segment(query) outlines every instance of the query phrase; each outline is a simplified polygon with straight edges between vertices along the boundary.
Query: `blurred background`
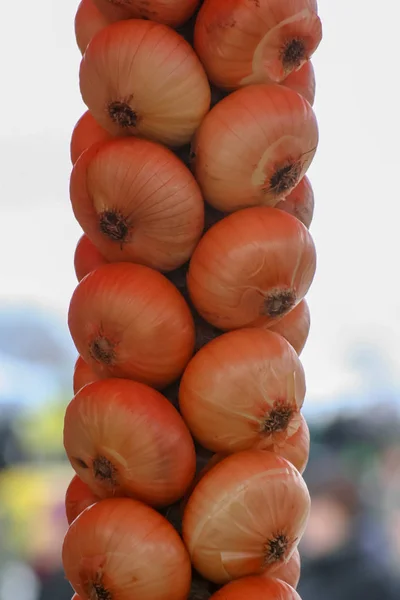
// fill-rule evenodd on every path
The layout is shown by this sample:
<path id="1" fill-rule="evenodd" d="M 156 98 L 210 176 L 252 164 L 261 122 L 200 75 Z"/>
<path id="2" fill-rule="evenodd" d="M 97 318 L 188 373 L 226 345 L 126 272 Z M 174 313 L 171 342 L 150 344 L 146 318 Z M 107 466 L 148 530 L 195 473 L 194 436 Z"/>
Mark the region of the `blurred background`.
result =
<path id="1" fill-rule="evenodd" d="M 311 230 L 320 256 L 317 276 L 308 297 L 313 320 L 309 340 L 302 357 L 309 385 L 304 411 L 312 432 L 312 453 L 306 476 L 314 500 L 308 529 L 302 543 L 303 574 L 299 588 L 303 600 L 339 599 L 388 600 L 400 597 L 396 572 L 400 573 L 400 351 L 400 318 L 399 284 L 394 272 L 394 240 L 398 238 L 396 215 L 397 201 L 391 178 L 397 171 L 399 131 L 397 81 L 391 64 L 397 54 L 397 18 L 400 8 L 392 3 L 390 14 L 363 0 L 319 0 L 325 38 L 313 60 L 317 77 L 316 111 L 320 126 L 320 147 L 309 174 L 315 191 L 316 209 Z M 72 372 L 76 354 L 65 323 L 69 300 L 76 283 L 73 267 L 74 248 L 81 233 L 70 208 L 68 189 L 70 171 L 69 144 L 72 128 L 85 109 L 79 96 L 78 75 L 80 56 L 75 44 L 73 22 L 78 0 L 6 3 L 2 12 L 4 26 L 0 37 L 3 89 L 0 114 L 1 197 L 0 285 L 0 600 L 70 600 L 71 591 L 63 576 L 59 553 L 66 526 L 63 503 L 65 489 L 72 475 L 62 448 L 63 412 L 72 395 Z"/>

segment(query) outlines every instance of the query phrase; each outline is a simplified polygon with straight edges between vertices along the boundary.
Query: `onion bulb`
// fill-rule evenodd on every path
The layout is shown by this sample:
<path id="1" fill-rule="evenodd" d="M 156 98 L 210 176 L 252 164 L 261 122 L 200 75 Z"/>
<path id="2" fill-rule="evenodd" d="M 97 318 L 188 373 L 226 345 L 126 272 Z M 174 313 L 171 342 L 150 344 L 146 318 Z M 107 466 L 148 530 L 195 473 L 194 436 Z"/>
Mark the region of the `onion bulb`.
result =
<path id="1" fill-rule="evenodd" d="M 67 407 L 64 424 L 64 445 L 71 464 L 82 481 L 87 484 L 94 494 L 100 498 L 115 496 L 131 496 L 156 506 L 168 505 L 182 497 L 193 479 L 196 465 L 194 444 L 187 428 L 178 412 L 164 396 L 148 386 L 130 380 L 116 379 L 106 379 L 83 386 Z"/>
<path id="2" fill-rule="evenodd" d="M 106 27 L 110 22 L 98 8 L 95 4 L 93 0 L 81 0 L 76 13 L 74 23 L 76 41 L 81 54 L 83 54 L 92 38 L 96 33 Z"/>
<path id="3" fill-rule="evenodd" d="M 258 205 L 275 205 L 292 191 L 303 177 L 311 163 L 318 145 L 318 126 L 313 110 L 306 100 L 296 92 L 280 85 L 254 85 L 242 89 L 227 96 L 212 108 L 199 127 L 192 145 L 194 170 L 205 199 L 214 207 L 224 212 L 232 212 L 241 208 Z"/>
<path id="4" fill-rule="evenodd" d="M 94 270 L 98 267 L 108 262 L 99 251 L 95 245 L 91 241 L 86 234 L 83 234 L 78 241 L 74 255 L 74 264 L 75 274 L 79 283 L 86 275 Z"/>
<path id="5" fill-rule="evenodd" d="M 311 285 L 316 269 L 316 251 L 311 235 L 304 225 L 294 217 L 280 210 L 267 207 L 255 207 L 242 210 L 227 216 L 210 228 L 200 241 L 191 259 L 187 279 L 189 292 L 194 305 L 202 317 L 216 327 L 226 330 L 250 326 L 270 326 L 294 308 L 303 298 Z"/>
<path id="6" fill-rule="evenodd" d="M 210 600 L 302 600 L 297 592 L 289 585 L 285 582 L 275 578 L 268 577 L 250 576 L 229 583 L 211 596 Z"/>
<path id="7" fill-rule="evenodd" d="M 65 499 L 65 505 L 68 524 L 70 524 L 87 508 L 99 500 L 99 499 L 81 479 L 76 474 L 72 479 L 67 489 Z"/>
<path id="8" fill-rule="evenodd" d="M 289 561 L 305 530 L 310 508 L 310 498 L 306 484 L 296 468 L 283 458 L 271 452 L 259 450 L 249 450 L 233 454 L 218 463 L 202 477 L 192 493 L 184 509 L 183 522 L 183 537 L 190 554 L 193 566 L 207 579 L 219 584 L 248 575 L 266 573 L 271 573 L 282 564 Z"/>
<path id="9" fill-rule="evenodd" d="M 205 0 L 196 20 L 194 45 L 211 81 L 217 86 L 228 90 L 255 83 L 281 82 L 294 70 L 298 69 L 308 60 L 318 47 L 322 37 L 322 25 L 317 13 L 316 0 L 219 0 Z"/>
<path id="10" fill-rule="evenodd" d="M 79 283 L 72 296 L 68 317 L 69 329 L 78 352 L 99 377 L 116 377 L 129 378 L 160 388 L 167 386 L 181 375 L 193 352 L 195 336 L 193 319 L 188 306 L 180 293 L 163 275 L 145 266 L 129 263 L 114 263 L 104 265 L 91 272 Z"/>
<path id="11" fill-rule="evenodd" d="M 180 411 L 193 436 L 206 448 L 215 452 L 234 452 L 254 447 L 265 449 L 275 444 L 281 444 L 296 432 L 300 424 L 300 412 L 306 392 L 304 371 L 296 352 L 284 338 L 267 330 L 255 329 L 241 329 L 224 334 L 205 345 L 190 361 L 182 377 L 179 394 Z"/>
<path id="12" fill-rule="evenodd" d="M 310 313 L 308 305 L 304 298 L 296 307 L 275 324 L 270 327 L 270 331 L 277 333 L 283 337 L 290 343 L 297 353 L 299 355 L 300 355 L 306 343 L 310 329 Z"/>
<path id="13" fill-rule="evenodd" d="M 198 184 L 188 168 L 166 147 L 151 141 L 131 137 L 110 140 L 94 145 L 79 158 L 73 169 L 70 184 L 70 196 L 75 217 L 88 236 L 108 261 L 131 261 L 164 271 L 172 270 L 180 266 L 189 259 L 201 236 L 204 225 L 204 204 Z"/>
<path id="14" fill-rule="evenodd" d="M 94 118 L 88 110 L 80 117 L 73 130 L 70 145 L 70 155 L 72 164 L 74 165 L 80 156 L 86 149 L 99 142 L 111 139 L 112 136 L 96 122 Z"/>
<path id="15" fill-rule="evenodd" d="M 165 24 L 171 27 L 176 27 L 182 24 L 190 18 L 195 11 L 200 1 L 201 0 L 94 0 L 99 8 L 110 20 L 117 21 L 125 19 L 141 18 Z"/>
<path id="16" fill-rule="evenodd" d="M 63 545 L 62 558 L 66 576 L 82 600 L 182 600 L 186 600 L 190 589 L 191 575 L 190 561 L 186 550 L 178 534 L 165 518 L 153 509 L 138 501 L 126 498 L 114 498 L 102 501 L 85 510 L 72 524 L 66 534 Z"/>
<path id="17" fill-rule="evenodd" d="M 316 90 L 316 85 L 315 74 L 312 62 L 308 60 L 300 69 L 292 72 L 286 79 L 281 82 L 281 84 L 295 91 L 305 98 L 312 107 L 314 105 Z"/>
<path id="18" fill-rule="evenodd" d="M 267 449 L 284 458 L 293 465 L 294 465 L 299 472 L 303 474 L 308 463 L 310 450 L 310 434 L 308 426 L 304 416 L 300 413 L 299 426 L 295 432 L 284 440 L 273 441 L 271 445 Z"/>
<path id="19" fill-rule="evenodd" d="M 79 356 L 78 357 L 75 364 L 73 376 L 73 388 L 74 396 L 83 386 L 98 380 L 100 379 L 97 375 L 91 368 L 82 358 L 83 357 Z"/>
<path id="20" fill-rule="evenodd" d="M 72 596 L 72 600 L 81 600 L 81 599 L 77 594 L 74 594 L 73 598 Z"/>
<path id="21" fill-rule="evenodd" d="M 301 572 L 301 560 L 300 553 L 297 547 L 291 558 L 287 563 L 282 565 L 275 570 L 273 574 L 274 579 L 280 580 L 290 585 L 293 589 L 297 588 L 300 578 Z"/>
<path id="22" fill-rule="evenodd" d="M 275 205 L 275 207 L 291 214 L 301 221 L 308 229 L 310 226 L 312 221 L 314 209 L 314 194 L 309 180 L 306 175 L 298 184 L 289 195 Z"/>
<path id="23" fill-rule="evenodd" d="M 80 70 L 80 87 L 83 100 L 98 123 L 113 135 L 136 135 L 174 146 L 179 146 L 189 142 L 210 107 L 211 93 L 206 74 L 192 47 L 178 33 L 166 26 L 149 21 L 133 19 L 114 23 L 97 33 L 90 43 L 82 59 Z"/>

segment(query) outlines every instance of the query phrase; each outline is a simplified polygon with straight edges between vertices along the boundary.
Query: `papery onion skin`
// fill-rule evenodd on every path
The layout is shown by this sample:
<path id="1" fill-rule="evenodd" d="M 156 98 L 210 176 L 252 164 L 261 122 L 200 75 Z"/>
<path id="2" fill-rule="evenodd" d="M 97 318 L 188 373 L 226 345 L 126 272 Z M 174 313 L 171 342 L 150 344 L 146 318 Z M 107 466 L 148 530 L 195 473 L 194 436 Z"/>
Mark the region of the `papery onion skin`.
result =
<path id="1" fill-rule="evenodd" d="M 191 495 L 185 507 L 183 519 L 183 538 L 189 551 L 193 566 L 207 579 L 219 584 L 248 575 L 272 572 L 280 565 L 290 559 L 305 530 L 310 508 L 310 498 L 306 484 L 297 469 L 282 457 L 267 451 L 259 450 L 248 450 L 230 455 L 217 464 L 201 478 Z"/>
<path id="2" fill-rule="evenodd" d="M 78 356 L 75 364 L 73 376 L 73 389 L 74 395 L 83 387 L 89 383 L 99 380 L 99 376 L 95 373 L 91 367 L 85 362 L 81 356 Z"/>
<path id="3" fill-rule="evenodd" d="M 299 69 L 312 55 L 317 48 L 322 38 L 322 29 L 321 22 L 317 14 L 317 6 L 315 0 L 293 0 L 286 2 L 279 0 L 205 0 L 199 12 L 196 22 L 194 38 L 194 46 L 205 68 L 210 80 L 218 87 L 231 90 L 250 84 L 281 82 L 294 70 Z"/>
<path id="4" fill-rule="evenodd" d="M 89 600 L 93 598 L 110 598 L 117 600 L 186 600 L 190 589 L 191 567 L 187 552 L 177 532 L 161 515 L 146 505 L 132 499 L 113 498 L 102 501 L 85 510 L 71 525 L 64 539 L 62 555 L 66 576 L 82 600 Z"/>
<path id="5" fill-rule="evenodd" d="M 314 105 L 316 92 L 316 83 L 314 67 L 311 61 L 307 61 L 300 69 L 291 73 L 286 79 L 281 82 L 281 84 L 295 91 L 305 98 L 312 107 Z"/>
<path id="6" fill-rule="evenodd" d="M 306 294 L 312 282 L 316 268 L 316 251 L 311 235 L 304 225 L 294 217 L 280 210 L 266 207 L 255 207 L 239 211 L 226 217 L 209 229 L 200 241 L 191 259 L 187 281 L 191 300 L 202 317 L 216 327 L 227 330 L 250 326 L 270 327 L 296 306 Z"/>
<path id="7" fill-rule="evenodd" d="M 252 448 L 267 449 L 276 444 L 281 445 L 298 430 L 300 422 L 300 410 L 304 400 L 306 389 L 304 371 L 296 353 L 290 344 L 282 337 L 267 330 L 255 329 L 241 329 L 227 333 L 206 344 L 190 361 L 182 377 L 179 394 L 180 411 L 192 434 L 204 447 L 215 452 L 233 452 Z"/>
<path id="8" fill-rule="evenodd" d="M 72 172 L 70 184 L 70 196 L 75 217 L 85 232 L 109 262 L 126 261 L 144 264 L 157 270 L 168 271 L 179 267 L 189 259 L 201 236 L 204 226 L 204 204 L 199 186 L 188 168 L 166 147 L 151 141 L 130 137 L 110 140 L 94 145 L 79 158 Z"/>
<path id="9" fill-rule="evenodd" d="M 75 16 L 74 25 L 76 41 L 81 54 L 83 55 L 89 43 L 95 34 L 107 26 L 110 22 L 98 9 L 93 0 L 81 0 Z"/>
<path id="10" fill-rule="evenodd" d="M 136 135 L 176 147 L 188 143 L 209 109 L 211 97 L 210 87 L 204 70 L 192 47 L 178 34 L 167 26 L 149 21 L 131 19 L 114 23 L 96 34 L 89 45 L 82 60 L 80 70 L 80 87 L 83 100 L 98 123 L 111 134 L 117 136 Z"/>
<path id="11" fill-rule="evenodd" d="M 296 432 L 295 432 L 282 443 L 276 443 L 267 449 L 284 458 L 296 467 L 300 474 L 303 474 L 308 463 L 310 451 L 310 432 L 306 421 L 303 415 L 300 413 L 300 423 Z"/>
<path id="12" fill-rule="evenodd" d="M 78 241 L 74 255 L 74 265 L 75 273 L 79 283 L 86 275 L 102 265 L 108 262 L 93 243 L 91 241 L 86 234 L 83 234 Z"/>
<path id="13" fill-rule="evenodd" d="M 64 445 L 71 464 L 79 476 L 99 498 L 130 495 L 156 507 L 171 504 L 183 496 L 195 475 L 196 461 L 194 445 L 189 432 L 177 410 L 157 391 L 147 386 L 130 380 L 116 379 L 107 379 L 84 386 L 67 407 L 64 424 Z"/>
<path id="14" fill-rule="evenodd" d="M 89 111 L 85 111 L 76 124 L 72 133 L 70 145 L 70 156 L 72 164 L 74 165 L 80 156 L 86 149 L 99 142 L 111 139 L 112 137 L 108 132 L 97 123 Z"/>
<path id="15" fill-rule="evenodd" d="M 273 578 L 284 582 L 291 586 L 295 590 L 297 587 L 300 579 L 301 573 L 301 560 L 300 553 L 297 547 L 290 560 L 285 564 L 281 565 L 278 569 L 273 572 Z"/>
<path id="16" fill-rule="evenodd" d="M 78 352 L 99 377 L 117 377 L 128 378 L 160 388 L 167 386 L 179 377 L 192 355 L 195 340 L 194 323 L 188 306 L 179 292 L 163 275 L 147 267 L 130 263 L 114 263 L 104 265 L 91 272 L 79 283 L 72 296 L 68 316 L 69 329 Z"/>
<path id="17" fill-rule="evenodd" d="M 249 576 L 229 583 L 211 596 L 210 600 L 302 600 L 297 592 L 289 585 L 285 582 L 271 577 Z"/>
<path id="18" fill-rule="evenodd" d="M 314 210 L 314 194 L 309 179 L 305 176 L 293 190 L 290 194 L 276 204 L 275 207 L 291 214 L 298 219 L 309 229 L 312 222 Z"/>
<path id="19" fill-rule="evenodd" d="M 246 207 L 259 205 L 273 206 L 290 194 L 307 172 L 318 146 L 318 127 L 316 117 L 309 103 L 299 93 L 280 85 L 252 85 L 234 92 L 223 99 L 206 115 L 197 132 L 192 144 L 194 173 L 207 202 L 222 212 L 232 212 Z"/>
<path id="20" fill-rule="evenodd" d="M 67 520 L 69 525 L 87 508 L 99 500 L 99 499 L 79 477 L 76 474 L 72 479 L 67 489 L 65 499 L 65 504 Z"/>
<path id="21" fill-rule="evenodd" d="M 270 327 L 269 330 L 278 334 L 285 338 L 293 347 L 299 356 L 303 350 L 307 341 L 310 329 L 310 310 L 307 302 L 304 298 L 296 307 L 275 324 Z"/>
<path id="22" fill-rule="evenodd" d="M 119 21 L 124 19 L 143 18 L 162 23 L 171 27 L 176 27 L 182 24 L 190 18 L 195 11 L 200 1 L 201 0 L 124 0 L 120 1 L 116 0 L 93 0 L 99 8 L 110 20 Z"/>

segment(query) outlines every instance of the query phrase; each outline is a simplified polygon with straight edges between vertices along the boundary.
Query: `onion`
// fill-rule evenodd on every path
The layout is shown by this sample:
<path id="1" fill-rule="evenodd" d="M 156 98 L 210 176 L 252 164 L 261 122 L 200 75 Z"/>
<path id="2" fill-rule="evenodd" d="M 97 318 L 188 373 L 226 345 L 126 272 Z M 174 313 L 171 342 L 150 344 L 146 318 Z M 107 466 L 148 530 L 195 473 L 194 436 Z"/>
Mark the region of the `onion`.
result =
<path id="1" fill-rule="evenodd" d="M 78 47 L 83 55 L 89 43 L 95 34 L 104 28 L 109 24 L 109 20 L 98 9 L 93 0 L 81 0 L 76 13 L 74 24 L 76 40 Z"/>
<path id="2" fill-rule="evenodd" d="M 126 377 L 160 388 L 167 386 L 179 377 L 192 355 L 195 338 L 193 318 L 187 305 L 180 293 L 163 275 L 145 266 L 127 263 L 115 263 L 103 265 L 87 275 L 78 285 L 73 294 L 70 305 L 68 319 L 69 328 L 78 352 L 99 377 Z"/>
<path id="3" fill-rule="evenodd" d="M 189 259 L 201 236 L 204 225 L 204 204 L 199 187 L 190 171 L 175 155 L 172 151 L 159 144 L 146 140 L 131 137 L 110 140 L 94 145 L 84 153 L 76 163 L 71 176 L 70 195 L 75 216 L 84 231 L 108 261 L 131 261 L 164 271 L 173 270 Z"/>
<path id="4" fill-rule="evenodd" d="M 310 313 L 308 305 L 304 298 L 296 307 L 275 324 L 270 327 L 270 331 L 280 334 L 283 337 L 290 343 L 297 353 L 299 355 L 300 355 L 306 343 L 310 329 Z"/>
<path id="5" fill-rule="evenodd" d="M 289 561 L 304 532 L 310 509 L 310 499 L 306 484 L 297 469 L 281 457 L 270 452 L 258 450 L 247 450 L 229 456 L 217 464 L 203 476 L 195 488 L 186 505 L 183 518 L 183 537 L 189 551 L 193 566 L 206 578 L 218 584 L 251 574 L 272 573 L 278 566 Z"/>
<path id="6" fill-rule="evenodd" d="M 188 274 L 188 288 L 193 304 L 202 317 L 218 328 L 226 330 L 250 326 L 270 326 L 296 306 L 303 299 L 311 284 L 316 270 L 316 253 L 312 237 L 304 225 L 294 217 L 280 210 L 266 207 L 255 207 L 236 212 L 226 217 L 209 229 L 200 241 L 191 259 Z"/>
<path id="7" fill-rule="evenodd" d="M 80 87 L 83 99 L 97 122 L 113 135 L 137 135 L 174 146 L 184 145 L 189 142 L 210 107 L 211 92 L 205 72 L 192 47 L 178 34 L 167 26 L 148 21 L 134 19 L 114 23 L 96 34 L 90 43 L 81 62 L 80 75 Z"/>
<path id="8" fill-rule="evenodd" d="M 89 487 L 76 475 L 72 479 L 66 491 L 65 501 L 66 513 L 68 524 L 70 524 L 87 508 L 99 500 L 99 498 L 93 494 Z"/>
<path id="9" fill-rule="evenodd" d="M 251 576 L 227 584 L 217 592 L 211 596 L 210 600 L 302 600 L 297 592 L 289 585 L 285 582 L 274 578 Z"/>
<path id="10" fill-rule="evenodd" d="M 70 155 L 72 164 L 74 165 L 80 156 L 86 149 L 99 142 L 111 139 L 111 135 L 97 123 L 88 110 L 79 119 L 75 126 L 71 137 L 70 148 Z"/>
<path id="11" fill-rule="evenodd" d="M 283 337 L 263 329 L 241 329 L 224 334 L 205 345 L 188 364 L 181 381 L 179 396 L 180 411 L 194 437 L 205 447 L 215 452 L 233 452 L 255 447 L 262 449 L 269 448 L 275 444 L 281 445 L 296 432 L 300 424 L 300 413 L 306 390 L 303 368 L 295 351 Z"/>
<path id="12" fill-rule="evenodd" d="M 161 515 L 151 508 L 133 499 L 115 498 L 102 501 L 85 510 L 71 525 L 65 536 L 62 553 L 63 564 L 66 576 L 82 600 L 133 600 L 186 600 L 190 589 L 191 569 L 188 554 L 177 532 Z"/>
<path id="13" fill-rule="evenodd" d="M 116 379 L 106 379 L 83 386 L 67 407 L 64 424 L 64 445 L 71 464 L 82 481 L 87 484 L 94 494 L 100 498 L 115 496 L 131 496 L 156 506 L 168 505 L 182 497 L 189 486 L 195 474 L 195 451 L 192 439 L 180 415 L 164 396 L 152 388 L 130 380 Z"/>
<path id="14" fill-rule="evenodd" d="M 143 18 L 158 22 L 163 23 L 172 27 L 176 27 L 188 20 L 195 11 L 200 1 L 201 0 L 94 0 L 97 5 L 108 18 L 114 21 L 119 21 L 124 19 Z"/>
<path id="15" fill-rule="evenodd" d="M 83 357 L 79 356 L 78 357 L 75 364 L 73 378 L 73 390 L 75 395 L 83 386 L 93 382 L 99 380 L 98 376 L 91 368 L 82 358 Z"/>
<path id="16" fill-rule="evenodd" d="M 280 580 L 290 585 L 293 589 L 297 588 L 300 578 L 301 572 L 301 559 L 300 554 L 298 549 L 296 549 L 293 554 L 290 560 L 285 564 L 281 565 L 278 569 L 274 571 L 273 575 L 274 579 Z"/>
<path id="17" fill-rule="evenodd" d="M 74 265 L 75 273 L 79 283 L 86 275 L 102 265 L 107 263 L 107 261 L 87 236 L 85 233 L 80 238 L 77 244 L 74 255 Z"/>
<path id="18" fill-rule="evenodd" d="M 310 434 L 308 426 L 304 417 L 301 413 L 300 416 L 299 425 L 297 429 L 292 435 L 287 437 L 284 441 L 279 440 L 275 442 L 267 449 L 284 458 L 297 468 L 296 469 L 303 475 L 309 459 L 310 447 Z"/>
<path id="19" fill-rule="evenodd" d="M 322 25 L 317 13 L 316 0 L 205 0 L 196 21 L 194 41 L 194 45 L 210 79 L 216 86 L 228 89 L 235 89 L 241 86 L 257 83 L 282 82 L 293 70 L 299 69 L 311 56 L 317 48 L 322 38 Z"/>
<path id="20" fill-rule="evenodd" d="M 213 107 L 203 121 L 193 141 L 192 149 L 195 174 L 205 198 L 212 206 L 224 212 L 232 212 L 241 208 L 258 205 L 275 205 L 293 190 L 308 170 L 318 146 L 318 126 L 313 110 L 306 100 L 296 92 L 280 85 L 253 85 L 230 94 Z"/>
<path id="21" fill-rule="evenodd" d="M 315 74 L 312 62 L 308 60 L 300 69 L 291 73 L 281 84 L 295 91 L 304 97 L 312 107 L 314 105 L 316 89 L 316 85 Z"/>
<path id="22" fill-rule="evenodd" d="M 308 229 L 312 221 L 314 209 L 314 194 L 309 179 L 305 176 L 298 184 L 289 195 L 277 203 L 275 207 L 291 214 L 301 221 Z"/>

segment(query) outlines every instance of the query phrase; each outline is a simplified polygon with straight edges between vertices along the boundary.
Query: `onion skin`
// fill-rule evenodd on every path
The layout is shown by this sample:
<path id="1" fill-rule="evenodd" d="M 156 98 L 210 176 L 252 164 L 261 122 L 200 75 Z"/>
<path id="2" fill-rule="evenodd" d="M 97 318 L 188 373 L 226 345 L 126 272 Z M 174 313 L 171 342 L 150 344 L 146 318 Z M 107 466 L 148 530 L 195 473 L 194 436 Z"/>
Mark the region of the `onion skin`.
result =
<path id="1" fill-rule="evenodd" d="M 301 560 L 300 553 L 297 547 L 290 560 L 285 564 L 279 567 L 273 574 L 274 579 L 280 580 L 290 585 L 293 589 L 297 588 L 300 578 L 301 572 Z"/>
<path id="2" fill-rule="evenodd" d="M 116 496 L 132 496 L 154 506 L 165 506 L 176 501 L 184 495 L 195 474 L 196 462 L 195 451 L 192 439 L 180 415 L 164 396 L 152 388 L 130 380 L 108 379 L 89 384 L 82 388 L 67 407 L 64 424 L 64 445 L 71 464 L 82 481 L 87 484 L 94 494 L 100 498 Z"/>
<path id="3" fill-rule="evenodd" d="M 135 135 L 157 141 L 169 146 L 177 147 L 190 142 L 194 133 L 209 110 L 211 98 L 210 86 L 203 68 L 192 47 L 178 34 L 167 26 L 149 21 L 131 19 L 114 23 L 96 34 L 90 43 L 82 59 L 80 70 L 80 88 L 83 100 L 98 123 L 111 134 L 116 136 Z M 152 73 L 152 78 L 147 77 L 147 73 Z"/>
<path id="4" fill-rule="evenodd" d="M 316 83 L 314 67 L 311 61 L 307 61 L 300 69 L 291 73 L 281 84 L 293 90 L 303 96 L 312 107 L 314 105 L 316 92 Z"/>
<path id="5" fill-rule="evenodd" d="M 64 539 L 62 555 L 64 568 L 66 576 L 82 600 L 88 600 L 109 593 L 108 597 L 119 600 L 186 600 L 190 589 L 191 567 L 187 552 L 178 534 L 168 522 L 158 513 L 149 507 L 133 499 L 115 498 L 102 501 L 85 510 L 71 525 Z"/>
<path id="6" fill-rule="evenodd" d="M 251 576 L 227 584 L 217 592 L 211 596 L 210 600 L 293 600 L 302 600 L 297 592 L 290 586 L 286 582 L 276 579 L 253 576 Z"/>
<path id="7" fill-rule="evenodd" d="M 300 416 L 300 423 L 296 432 L 282 443 L 273 444 L 268 450 L 272 451 L 285 459 L 296 467 L 300 474 L 303 474 L 308 463 L 310 450 L 310 432 L 306 421 L 302 413 Z"/>
<path id="8" fill-rule="evenodd" d="M 113 21 L 119 21 L 125 19 L 138 19 L 143 18 L 162 23 L 171 27 L 178 27 L 187 21 L 195 11 L 200 1 L 201 0 L 125 0 L 122 2 L 113 2 L 113 0 L 93 0 L 106 17 Z"/>
<path id="9" fill-rule="evenodd" d="M 72 296 L 68 316 L 69 329 L 79 354 L 100 378 L 111 377 L 129 378 L 159 388 L 167 386 L 180 376 L 193 353 L 195 338 L 193 318 L 187 305 L 180 293 L 163 275 L 144 266 L 130 263 L 114 263 L 104 265 L 91 272 L 79 283 Z"/>
<path id="10" fill-rule="evenodd" d="M 86 275 L 102 265 L 108 262 L 91 241 L 86 234 L 83 234 L 77 244 L 74 255 L 74 265 L 75 273 L 79 283 Z"/>
<path id="11" fill-rule="evenodd" d="M 201 236 L 204 226 L 204 203 L 199 186 L 188 168 L 170 150 L 159 144 L 146 140 L 131 137 L 110 140 L 94 145 L 79 158 L 72 172 L 70 184 L 70 196 L 75 217 L 85 232 L 106 259 L 111 262 L 125 261 L 143 264 L 158 270 L 167 271 L 177 268 L 189 259 Z"/>
<path id="12" fill-rule="evenodd" d="M 299 68 L 310 58 L 317 48 L 322 38 L 322 29 L 321 22 L 317 14 L 317 5 L 315 0 L 293 0 L 286 2 L 279 0 L 205 0 L 200 10 L 196 21 L 194 37 L 194 46 L 205 68 L 210 80 L 218 87 L 229 90 L 252 84 L 282 82 L 290 73 Z M 295 52 L 286 53 L 291 47 Z M 291 46 L 294 41 L 295 47 Z"/>
<path id="13" fill-rule="evenodd" d="M 304 348 L 307 341 L 310 329 L 310 312 L 307 301 L 304 298 L 297 306 L 274 325 L 269 328 L 269 330 L 282 336 L 291 344 L 299 356 Z"/>
<path id="14" fill-rule="evenodd" d="M 67 489 L 65 499 L 65 503 L 67 520 L 69 525 L 87 508 L 98 501 L 100 499 L 93 494 L 87 485 L 76 475 L 72 479 Z"/>
<path id="15" fill-rule="evenodd" d="M 294 216 L 304 224 L 309 229 L 312 222 L 314 210 L 314 194 L 309 179 L 305 176 L 288 196 L 276 204 L 274 207 L 289 213 Z"/>
<path id="16" fill-rule="evenodd" d="M 209 229 L 200 241 L 191 259 L 187 281 L 191 299 L 196 309 L 204 319 L 222 330 L 228 330 L 251 326 L 260 327 L 270 327 L 296 306 L 306 294 L 313 280 L 316 268 L 316 251 L 311 235 L 302 223 L 292 216 L 280 210 L 266 207 L 255 207 L 236 212 L 226 217 Z"/>
<path id="17" fill-rule="evenodd" d="M 300 424 L 300 413 L 306 390 L 304 371 L 296 353 L 289 343 L 282 337 L 269 331 L 255 329 L 241 329 L 224 334 L 205 345 L 190 361 L 182 377 L 179 394 L 180 411 L 192 434 L 205 448 L 215 452 L 236 452 L 254 447 L 265 449 L 282 444 L 297 431 Z"/>
<path id="18" fill-rule="evenodd" d="M 99 125 L 89 111 L 86 111 L 79 119 L 75 126 L 71 137 L 70 148 L 70 156 L 72 164 L 74 165 L 82 153 L 91 146 L 99 142 L 111 139 L 111 135 Z"/>
<path id="19" fill-rule="evenodd" d="M 99 10 L 96 6 L 93 0 L 81 0 L 75 16 L 74 25 L 76 41 L 81 54 L 83 55 L 89 43 L 95 34 L 107 26 L 110 22 Z"/>
<path id="20" fill-rule="evenodd" d="M 316 117 L 309 103 L 295 91 L 280 85 L 252 85 L 234 92 L 223 99 L 205 116 L 192 143 L 194 172 L 206 201 L 221 212 L 232 212 L 250 206 L 273 206 L 290 194 L 304 176 L 313 160 L 318 144 L 318 127 Z"/>
<path id="21" fill-rule="evenodd" d="M 231 455 L 219 462 L 200 479 L 185 506 L 183 520 L 183 538 L 189 551 L 193 566 L 204 577 L 218 584 L 249 575 L 272 573 L 280 565 L 289 561 L 305 530 L 310 508 L 310 498 L 306 484 L 297 469 L 283 458 L 270 452 L 258 450 L 249 450 Z"/>
<path id="22" fill-rule="evenodd" d="M 99 380 L 99 377 L 83 359 L 80 355 L 78 357 L 75 364 L 73 378 L 73 389 L 74 395 L 77 394 L 80 389 L 89 383 Z"/>

